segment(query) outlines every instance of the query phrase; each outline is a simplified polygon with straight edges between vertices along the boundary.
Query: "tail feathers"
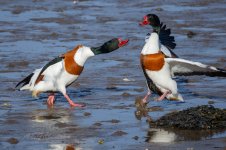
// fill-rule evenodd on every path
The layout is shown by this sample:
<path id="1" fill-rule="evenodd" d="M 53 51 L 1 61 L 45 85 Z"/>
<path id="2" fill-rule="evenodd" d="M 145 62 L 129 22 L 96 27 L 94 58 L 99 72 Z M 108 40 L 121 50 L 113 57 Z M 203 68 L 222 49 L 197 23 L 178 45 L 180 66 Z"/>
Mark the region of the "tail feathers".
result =
<path id="1" fill-rule="evenodd" d="M 220 68 L 216 68 L 217 70 L 218 71 L 214 74 L 213 72 L 212 76 L 226 77 L 226 70 Z"/>
<path id="2" fill-rule="evenodd" d="M 177 99 L 179 101 L 184 102 L 184 100 L 181 94 L 178 94 Z"/>
<path id="3" fill-rule="evenodd" d="M 171 30 L 166 28 L 166 24 L 165 26 L 162 22 L 161 25 L 159 36 L 160 42 L 168 48 L 172 50 L 173 49 L 177 46 L 176 45 L 175 41 L 174 36 L 171 35 Z"/>
<path id="4" fill-rule="evenodd" d="M 30 85 L 28 84 L 24 85 L 20 88 L 21 92 L 23 90 L 29 90 L 30 89 Z"/>
<path id="5" fill-rule="evenodd" d="M 21 90 L 29 88 L 27 87 L 27 83 L 28 85 L 31 79 L 34 74 L 35 73 L 32 73 L 29 75 L 21 81 L 14 87 L 17 89 L 19 88 L 17 88 L 19 85 L 21 88 Z M 20 86 L 20 85 L 21 85 L 22 86 Z"/>
<path id="6" fill-rule="evenodd" d="M 172 95 L 174 94 L 169 94 L 165 97 L 169 100 L 176 101 L 184 102 L 182 95 L 180 94 Z"/>

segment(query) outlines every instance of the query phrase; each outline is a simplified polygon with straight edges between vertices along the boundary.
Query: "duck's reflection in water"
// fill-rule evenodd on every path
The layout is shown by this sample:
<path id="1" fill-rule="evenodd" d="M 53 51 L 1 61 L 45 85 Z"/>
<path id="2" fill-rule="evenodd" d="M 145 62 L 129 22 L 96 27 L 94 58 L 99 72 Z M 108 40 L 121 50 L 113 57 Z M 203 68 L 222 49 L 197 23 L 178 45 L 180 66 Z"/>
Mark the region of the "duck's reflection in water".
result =
<path id="1" fill-rule="evenodd" d="M 170 132 L 163 129 L 154 129 L 150 128 L 147 134 L 146 141 L 146 142 L 151 143 L 172 143 L 176 141 L 177 140 L 177 136 L 174 132 Z"/>
<path id="2" fill-rule="evenodd" d="M 32 113 L 32 121 L 38 123 L 56 123 L 54 122 L 68 123 L 72 122 L 73 114 L 71 110 L 70 109 L 60 108 L 56 108 L 52 109 L 38 109 L 33 112 Z"/>
<path id="3" fill-rule="evenodd" d="M 50 144 L 49 147 L 50 150 L 83 150 L 83 149 L 77 146 L 72 145 L 60 144 Z"/>
<path id="4" fill-rule="evenodd" d="M 191 130 L 173 129 L 154 128 L 150 128 L 147 133 L 146 140 L 144 141 L 151 143 L 171 143 L 181 141 L 196 141 L 208 139 L 214 138 L 225 137 L 226 133 L 225 131 L 219 130 Z"/>

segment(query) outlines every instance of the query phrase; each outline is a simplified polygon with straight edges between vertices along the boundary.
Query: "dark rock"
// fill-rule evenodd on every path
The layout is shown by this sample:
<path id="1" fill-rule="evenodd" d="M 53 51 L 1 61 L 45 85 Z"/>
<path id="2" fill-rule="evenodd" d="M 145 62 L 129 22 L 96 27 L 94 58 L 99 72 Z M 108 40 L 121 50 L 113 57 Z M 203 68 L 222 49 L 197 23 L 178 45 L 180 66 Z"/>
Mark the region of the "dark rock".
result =
<path id="1" fill-rule="evenodd" d="M 226 129 L 226 110 L 224 109 L 214 108 L 213 106 L 209 105 L 202 105 L 204 106 L 193 107 L 182 111 L 170 113 L 162 117 L 156 121 L 149 122 L 150 126 L 161 127 L 173 128 L 186 129 Z"/>

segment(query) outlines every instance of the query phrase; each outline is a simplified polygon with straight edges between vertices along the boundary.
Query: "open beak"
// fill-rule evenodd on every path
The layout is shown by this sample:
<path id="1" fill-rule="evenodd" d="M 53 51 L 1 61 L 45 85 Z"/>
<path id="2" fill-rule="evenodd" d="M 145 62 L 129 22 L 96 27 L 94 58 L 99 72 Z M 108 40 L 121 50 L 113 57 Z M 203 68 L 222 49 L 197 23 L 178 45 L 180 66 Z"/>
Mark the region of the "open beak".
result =
<path id="1" fill-rule="evenodd" d="M 126 45 L 129 41 L 129 39 L 122 40 L 121 38 L 118 38 L 119 43 L 118 46 L 121 47 Z"/>
<path id="2" fill-rule="evenodd" d="M 148 22 L 148 17 L 146 16 L 144 16 L 143 21 L 139 23 L 140 26 L 144 26 L 150 24 L 149 20 Z"/>

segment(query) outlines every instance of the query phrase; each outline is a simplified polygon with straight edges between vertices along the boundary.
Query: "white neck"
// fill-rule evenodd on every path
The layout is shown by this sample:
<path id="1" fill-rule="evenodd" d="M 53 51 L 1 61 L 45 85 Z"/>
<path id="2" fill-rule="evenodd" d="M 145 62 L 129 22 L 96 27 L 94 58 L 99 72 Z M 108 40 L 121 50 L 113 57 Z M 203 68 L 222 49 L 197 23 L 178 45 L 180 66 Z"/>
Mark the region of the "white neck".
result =
<path id="1" fill-rule="evenodd" d="M 153 32 L 153 34 L 152 32 L 149 38 L 145 44 L 141 52 L 143 55 L 148 54 L 154 54 L 159 52 L 160 48 L 159 41 L 159 37 L 157 33 Z"/>
<path id="2" fill-rule="evenodd" d="M 74 57 L 74 59 L 78 65 L 83 66 L 84 66 L 84 65 L 86 61 L 89 57 L 94 56 L 94 54 L 91 50 L 90 47 L 82 46 L 82 47 L 78 49 Z"/>

